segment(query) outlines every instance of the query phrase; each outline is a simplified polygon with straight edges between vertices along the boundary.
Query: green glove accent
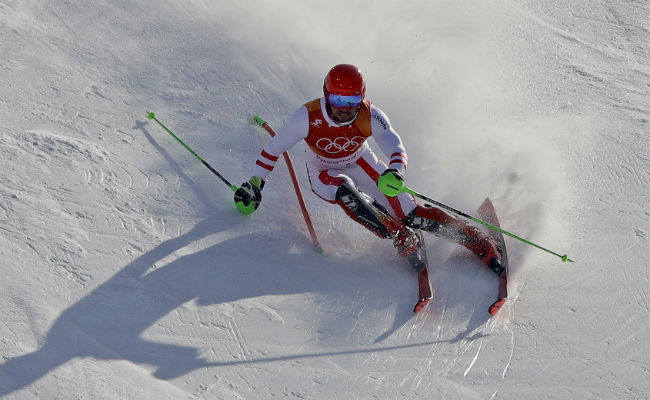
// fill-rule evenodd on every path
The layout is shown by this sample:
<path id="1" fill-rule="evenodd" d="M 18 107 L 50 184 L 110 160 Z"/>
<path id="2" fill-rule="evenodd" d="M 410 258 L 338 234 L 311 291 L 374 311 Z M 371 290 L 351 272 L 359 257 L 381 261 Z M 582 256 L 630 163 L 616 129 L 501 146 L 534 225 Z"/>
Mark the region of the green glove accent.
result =
<path id="1" fill-rule="evenodd" d="M 236 201 L 235 204 L 237 209 L 242 213 L 248 215 L 253 213 L 257 208 L 255 203 L 251 202 L 246 206 L 242 201 Z"/>
<path id="2" fill-rule="evenodd" d="M 264 186 L 265 181 L 259 177 L 250 177 L 249 182 L 244 182 L 235 192 L 234 199 L 235 205 L 238 210 L 244 214 L 251 214 L 258 208 L 262 198 L 261 192 Z"/>
<path id="3" fill-rule="evenodd" d="M 379 178 L 377 182 L 377 185 L 381 192 L 387 196 L 394 197 L 403 192 L 405 187 L 405 183 L 395 170 L 395 172 L 389 170 L 383 173 Z"/>
<path id="4" fill-rule="evenodd" d="M 262 190 L 264 181 L 260 177 L 252 176 L 249 180 L 249 181 L 253 186 L 258 188 L 261 190 Z"/>

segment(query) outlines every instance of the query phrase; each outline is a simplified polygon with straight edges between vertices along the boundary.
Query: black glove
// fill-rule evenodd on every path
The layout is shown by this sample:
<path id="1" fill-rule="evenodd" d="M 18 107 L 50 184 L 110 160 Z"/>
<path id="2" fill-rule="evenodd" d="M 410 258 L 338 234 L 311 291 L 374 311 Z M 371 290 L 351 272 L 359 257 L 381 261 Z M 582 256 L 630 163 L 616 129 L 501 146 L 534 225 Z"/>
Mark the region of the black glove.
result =
<path id="1" fill-rule="evenodd" d="M 390 174 L 394 175 L 397 179 L 402 181 L 404 180 L 403 175 L 396 169 L 394 169 L 390 168 L 392 169 L 387 169 L 380 175 L 383 176 L 389 174 Z"/>
<path id="2" fill-rule="evenodd" d="M 251 214 L 258 208 L 262 198 L 262 190 L 265 184 L 264 180 L 258 177 L 251 177 L 248 181 L 243 183 L 237 190 L 234 195 L 234 201 L 237 208 L 244 214 Z"/>

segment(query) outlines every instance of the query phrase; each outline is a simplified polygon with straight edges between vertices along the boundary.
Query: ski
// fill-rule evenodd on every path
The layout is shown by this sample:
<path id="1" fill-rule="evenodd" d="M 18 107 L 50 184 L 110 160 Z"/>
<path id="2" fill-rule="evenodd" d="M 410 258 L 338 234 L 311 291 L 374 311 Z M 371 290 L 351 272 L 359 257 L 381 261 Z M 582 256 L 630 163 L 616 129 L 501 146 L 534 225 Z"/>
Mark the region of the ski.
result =
<path id="1" fill-rule="evenodd" d="M 502 265 L 505 269 L 499 276 L 499 285 L 497 299 L 488 309 L 490 315 L 494 316 L 506 302 L 507 298 L 507 287 L 508 261 L 504 237 L 502 233 L 496 230 L 490 229 L 489 233 L 491 237 L 497 241 Z M 479 219 L 480 218 L 493 225 L 500 228 L 500 224 L 497 217 L 493 204 L 489 198 L 486 198 L 478 210 Z"/>
<path id="2" fill-rule="evenodd" d="M 413 312 L 417 313 L 420 311 L 431 301 L 432 297 L 427 267 L 421 269 L 418 273 L 419 300 L 414 307 Z"/>

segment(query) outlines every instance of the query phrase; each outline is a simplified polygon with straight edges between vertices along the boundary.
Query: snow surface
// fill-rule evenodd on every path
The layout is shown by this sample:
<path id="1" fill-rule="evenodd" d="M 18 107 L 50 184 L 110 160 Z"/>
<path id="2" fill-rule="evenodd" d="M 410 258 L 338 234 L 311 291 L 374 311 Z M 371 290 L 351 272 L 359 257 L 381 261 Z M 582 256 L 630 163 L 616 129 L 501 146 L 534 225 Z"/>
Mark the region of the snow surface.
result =
<path id="1" fill-rule="evenodd" d="M 487 2 L 287 1 L 1 0 L 0 5 L 0 255 L 0 398 L 13 399 L 650 399 L 649 129 L 650 109 L 650 6 L 646 0 L 500 0 Z M 300 104 L 320 95 L 323 76 L 332 65 L 343 62 L 359 64 L 368 80 L 368 97 L 387 112 L 409 151 L 408 185 L 446 204 L 473 214 L 485 195 L 492 197 L 504 228 L 576 260 L 573 264 L 508 238 L 511 264 L 510 300 L 497 316 L 488 319 L 487 307 L 495 298 L 498 281 L 462 248 L 427 235 L 434 300 L 417 318 L 410 311 L 417 296 L 415 274 L 385 241 L 379 240 L 309 192 L 300 145 L 290 151 L 325 254 L 316 254 L 298 208 L 286 167 L 281 163 L 268 182 L 260 211 L 242 217 L 232 206 L 232 192 L 146 115 L 150 111 L 235 184 L 247 179 L 255 159 L 269 136 L 250 120 L 258 113 L 277 129 Z"/>

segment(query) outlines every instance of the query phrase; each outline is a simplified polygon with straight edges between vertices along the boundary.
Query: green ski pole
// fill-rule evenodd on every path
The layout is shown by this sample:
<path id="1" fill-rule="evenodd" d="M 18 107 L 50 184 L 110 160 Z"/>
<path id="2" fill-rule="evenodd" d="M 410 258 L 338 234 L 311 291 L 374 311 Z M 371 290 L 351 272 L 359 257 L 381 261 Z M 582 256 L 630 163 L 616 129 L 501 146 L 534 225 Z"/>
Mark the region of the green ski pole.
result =
<path id="1" fill-rule="evenodd" d="M 424 200 L 434 205 L 444 209 L 492 229 L 532 246 L 558 257 L 564 262 L 574 262 L 566 254 L 562 255 L 520 237 L 482 220 L 429 198 L 405 186 L 400 188 L 389 185 L 390 188 L 399 191 L 399 193 L 407 193 Z"/>
<path id="2" fill-rule="evenodd" d="M 184 147 L 195 157 L 200 161 L 212 172 L 221 180 L 234 191 L 237 191 L 238 187 L 232 184 L 224 177 L 204 160 L 178 137 L 169 129 L 157 119 L 154 112 L 148 112 L 148 119 L 152 119 L 156 122 L 175 139 Z"/>

